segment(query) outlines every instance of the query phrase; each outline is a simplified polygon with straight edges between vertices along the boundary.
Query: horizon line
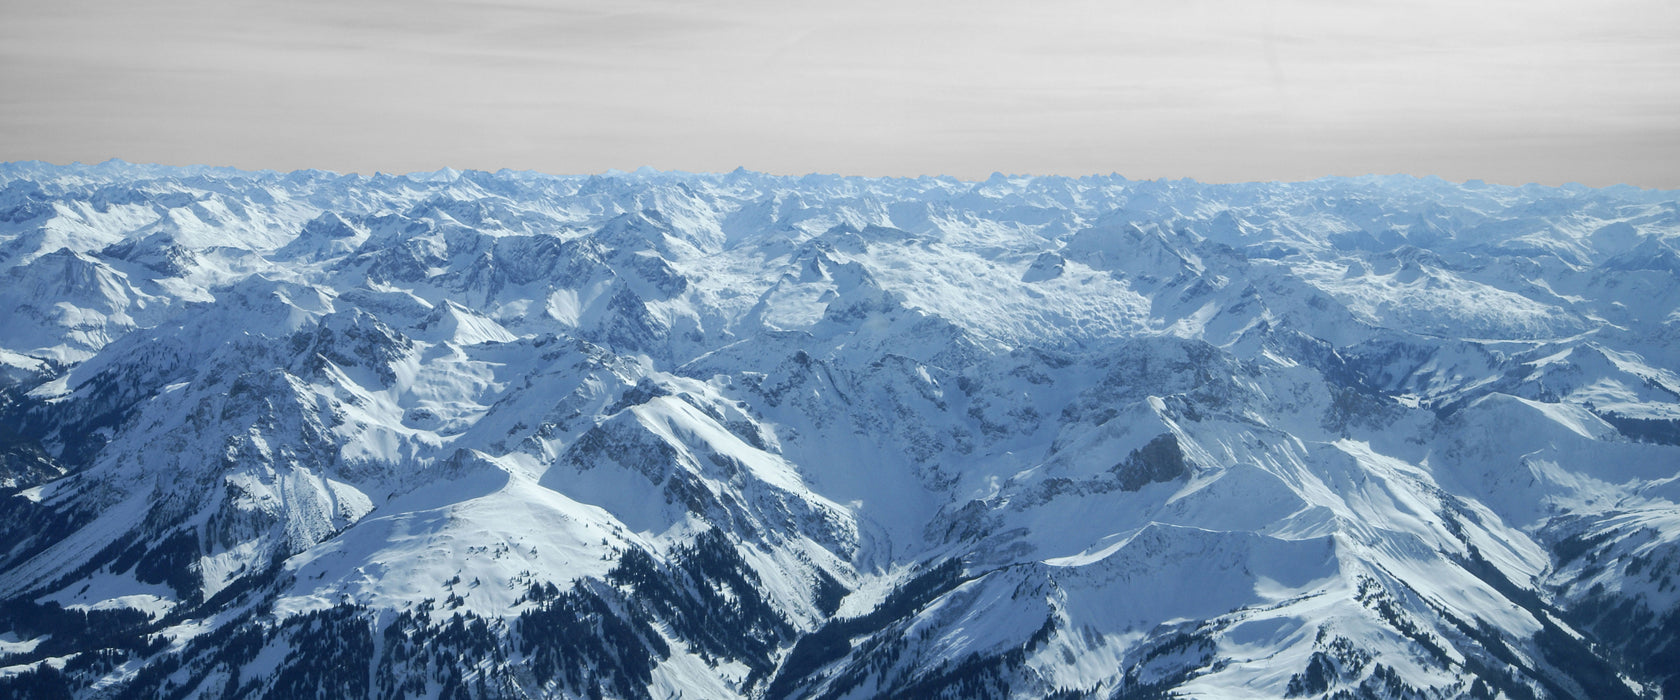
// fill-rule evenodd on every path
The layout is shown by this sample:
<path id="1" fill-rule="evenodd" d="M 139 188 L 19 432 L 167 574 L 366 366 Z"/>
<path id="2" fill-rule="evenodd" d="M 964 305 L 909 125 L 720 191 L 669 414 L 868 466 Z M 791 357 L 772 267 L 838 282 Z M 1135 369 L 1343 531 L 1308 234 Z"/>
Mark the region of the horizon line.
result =
<path id="1" fill-rule="evenodd" d="M 1178 183 L 1186 182 L 1209 186 L 1304 184 L 1329 180 L 1376 180 L 1392 178 L 1439 182 L 1461 187 L 1541 188 L 1565 190 L 1596 190 L 1629 189 L 1651 192 L 1680 192 L 1680 188 L 1649 187 L 1622 182 L 1608 185 L 1590 185 L 1575 181 L 1552 184 L 1535 181 L 1517 184 L 1475 178 L 1457 180 L 1433 174 L 1391 173 L 1368 173 L 1357 175 L 1328 174 L 1306 179 L 1240 180 L 1221 181 L 1204 180 L 1188 176 L 1173 177 L 1135 178 L 1118 172 L 1078 174 L 1004 173 L 996 170 L 985 178 L 973 179 L 946 174 L 896 175 L 868 175 L 813 171 L 798 173 L 779 173 L 752 169 L 742 165 L 728 171 L 667 169 L 644 165 L 628 170 L 612 168 L 592 173 L 583 172 L 565 173 L 531 169 L 501 168 L 494 170 L 445 166 L 432 170 L 417 170 L 399 173 L 377 170 L 371 173 L 320 168 L 303 168 L 287 170 L 201 163 L 181 164 L 130 161 L 114 156 L 103 161 L 89 163 L 78 160 L 60 163 L 38 159 L 0 161 L 0 167 L 31 166 L 61 169 L 91 169 L 129 167 L 199 171 L 229 171 L 248 174 L 290 175 L 300 173 L 324 173 L 343 178 L 395 178 L 428 182 L 428 176 L 475 173 L 497 176 L 505 174 L 535 175 L 559 179 L 600 177 L 615 178 L 646 177 L 660 175 L 682 175 L 698 177 L 725 177 L 739 173 L 786 179 L 800 179 L 813 177 L 867 180 L 937 180 L 976 185 L 999 179 L 1034 179 L 1057 180 L 1117 179 L 1128 182 Z"/>

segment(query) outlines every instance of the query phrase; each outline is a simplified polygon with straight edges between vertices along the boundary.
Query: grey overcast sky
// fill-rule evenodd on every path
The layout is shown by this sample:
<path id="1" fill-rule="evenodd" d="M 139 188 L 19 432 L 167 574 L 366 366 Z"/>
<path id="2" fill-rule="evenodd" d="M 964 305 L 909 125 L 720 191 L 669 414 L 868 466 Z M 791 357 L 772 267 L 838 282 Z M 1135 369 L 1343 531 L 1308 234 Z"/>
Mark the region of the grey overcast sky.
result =
<path id="1" fill-rule="evenodd" d="M 1501 0 L 999 1 L 569 0 L 0 0 L 0 160 L 126 161 L 397 173 L 445 167 L 583 173 L 636 168 L 898 175 L 947 174 L 975 180 L 992 172 L 1075 175 L 1117 172 L 1130 178 L 1187 177 L 1216 182 L 1395 172 L 1507 183 L 1680 186 L 1680 6 L 1675 0 Z"/>

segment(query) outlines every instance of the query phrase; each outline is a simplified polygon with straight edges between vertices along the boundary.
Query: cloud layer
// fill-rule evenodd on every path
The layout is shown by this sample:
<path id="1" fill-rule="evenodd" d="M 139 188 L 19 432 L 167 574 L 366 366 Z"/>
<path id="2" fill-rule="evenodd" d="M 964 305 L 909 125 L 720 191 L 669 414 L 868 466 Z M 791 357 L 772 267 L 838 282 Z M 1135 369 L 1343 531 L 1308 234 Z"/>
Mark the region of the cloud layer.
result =
<path id="1" fill-rule="evenodd" d="M 283 169 L 314 167 L 359 172 L 502 167 L 572 173 L 636 167 L 714 171 L 740 166 L 773 172 L 983 177 L 992 171 L 1248 180 L 1396 172 L 1490 181 L 1680 186 L 1680 5 L 1660 0 L 1339 3 L 1326 0 L 1247 2 L 816 2 L 628 0 L 612 3 L 469 0 L 368 1 L 170 0 L 148 3 L 0 0 L 0 159 L 156 161 Z"/>

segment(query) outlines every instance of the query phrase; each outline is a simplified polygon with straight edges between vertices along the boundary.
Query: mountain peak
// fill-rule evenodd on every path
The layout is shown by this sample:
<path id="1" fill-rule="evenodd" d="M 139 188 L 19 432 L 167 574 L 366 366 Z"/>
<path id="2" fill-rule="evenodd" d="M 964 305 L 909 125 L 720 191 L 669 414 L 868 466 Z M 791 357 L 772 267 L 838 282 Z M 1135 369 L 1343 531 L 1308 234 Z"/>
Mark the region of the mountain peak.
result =
<path id="1" fill-rule="evenodd" d="M 0 171 L 0 696 L 457 697 L 1631 697 L 1680 691 L 1674 663 L 1680 532 L 1673 471 L 1680 448 L 1680 254 L 1674 195 L 1628 188 L 1508 188 L 1392 175 L 1233 185 L 994 174 L 986 180 L 616 171 L 582 177 L 444 169 L 398 177 L 113 164 L 0 166 Z"/>

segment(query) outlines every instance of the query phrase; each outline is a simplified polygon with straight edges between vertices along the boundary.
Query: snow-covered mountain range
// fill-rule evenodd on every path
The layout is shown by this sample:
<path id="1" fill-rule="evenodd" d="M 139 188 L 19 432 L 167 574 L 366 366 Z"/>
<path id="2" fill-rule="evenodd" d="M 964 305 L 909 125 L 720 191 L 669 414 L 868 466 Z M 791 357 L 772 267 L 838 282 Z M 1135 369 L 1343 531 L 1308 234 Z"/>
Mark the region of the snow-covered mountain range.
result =
<path id="1" fill-rule="evenodd" d="M 1510 187 L 1393 176 L 1241 185 L 1097 178 L 883 179 L 649 172 L 568 178 L 510 171 L 363 176 L 110 164 L 0 164 L 0 695 L 144 698 L 278 697 L 617 698 L 1680 697 L 1680 194 L 1630 188 Z"/>

